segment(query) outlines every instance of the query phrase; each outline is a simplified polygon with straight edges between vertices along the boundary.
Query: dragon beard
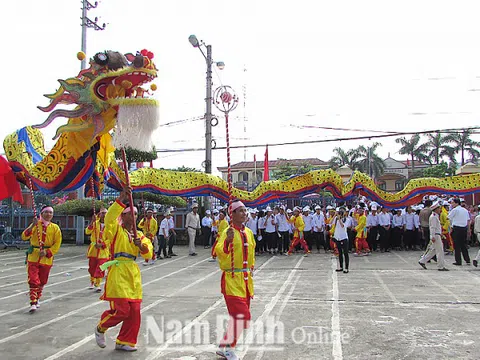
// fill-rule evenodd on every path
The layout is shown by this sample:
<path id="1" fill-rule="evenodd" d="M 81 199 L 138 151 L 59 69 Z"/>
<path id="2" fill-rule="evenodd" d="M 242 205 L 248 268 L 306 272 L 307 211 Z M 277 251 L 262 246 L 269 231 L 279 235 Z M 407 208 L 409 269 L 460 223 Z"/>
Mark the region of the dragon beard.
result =
<path id="1" fill-rule="evenodd" d="M 117 123 L 113 138 L 113 144 L 117 149 L 128 147 L 148 152 L 152 151 L 153 146 L 152 137 L 153 132 L 159 127 L 159 120 L 158 107 L 155 105 L 145 104 L 139 105 L 127 104 L 123 104 L 118 106 Z"/>

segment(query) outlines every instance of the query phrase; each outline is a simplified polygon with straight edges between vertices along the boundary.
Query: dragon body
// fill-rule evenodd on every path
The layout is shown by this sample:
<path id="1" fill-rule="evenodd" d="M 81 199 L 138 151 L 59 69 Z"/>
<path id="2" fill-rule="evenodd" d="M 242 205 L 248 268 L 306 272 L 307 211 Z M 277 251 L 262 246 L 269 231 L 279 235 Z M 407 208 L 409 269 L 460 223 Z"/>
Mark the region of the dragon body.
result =
<path id="1" fill-rule="evenodd" d="M 133 136 L 122 127 L 122 121 L 137 121 L 140 129 L 147 123 L 146 129 L 156 121 L 153 109 L 158 106 L 156 101 L 147 97 L 149 91 L 140 87 L 155 79 L 157 75 L 152 53 L 143 50 L 135 55 L 109 51 L 96 54 L 90 61 L 90 67 L 80 72 L 76 77 L 59 81 L 60 87 L 55 93 L 45 96 L 50 99 L 50 104 L 39 109 L 49 114 L 46 120 L 40 125 L 25 127 L 5 137 L 4 147 L 9 163 L 16 175 L 17 180 L 26 184 L 31 180 L 34 189 L 49 194 L 65 191 L 72 191 L 84 185 L 88 196 L 99 196 L 105 184 L 119 191 L 125 183 L 125 175 L 116 162 L 114 156 L 115 145 L 122 146 L 122 138 Z M 362 172 L 355 172 L 346 184 L 334 170 L 317 170 L 285 181 L 270 181 L 261 183 L 252 193 L 233 188 L 233 196 L 244 201 L 249 206 L 255 206 L 285 198 L 301 196 L 321 190 L 328 190 L 338 199 L 347 200 L 361 194 L 389 207 L 399 207 L 415 203 L 426 194 L 439 194 L 462 195 L 480 192 L 480 174 L 440 178 L 424 178 L 410 180 L 404 189 L 395 193 L 386 192 L 378 188 L 372 179 Z M 166 195 L 189 196 L 202 196 L 211 195 L 228 201 L 228 184 L 217 176 L 194 172 L 178 172 L 148 168 L 143 168 L 130 173 L 130 180 L 134 191 L 145 191 Z M 59 117 L 68 118 L 67 123 L 58 128 L 55 137 L 56 143 L 48 153 L 44 150 L 44 142 L 40 129 L 48 126 Z M 73 109 L 56 109 L 60 105 L 73 105 Z M 142 133 L 133 134 L 142 141 Z"/>

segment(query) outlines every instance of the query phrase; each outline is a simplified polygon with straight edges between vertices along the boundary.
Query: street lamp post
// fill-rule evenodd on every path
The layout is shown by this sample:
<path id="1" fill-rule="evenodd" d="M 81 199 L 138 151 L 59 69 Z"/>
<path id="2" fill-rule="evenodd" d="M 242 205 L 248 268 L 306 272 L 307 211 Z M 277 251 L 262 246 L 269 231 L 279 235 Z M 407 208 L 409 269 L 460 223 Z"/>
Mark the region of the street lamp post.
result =
<path id="1" fill-rule="evenodd" d="M 206 104 L 205 121 L 205 147 L 206 151 L 205 156 L 205 173 L 210 174 L 212 173 L 212 145 L 213 141 L 212 136 L 212 124 L 213 120 L 212 109 L 212 67 L 213 63 L 212 52 L 212 45 L 206 45 L 203 41 L 199 41 L 195 35 L 189 35 L 189 42 L 193 47 L 198 48 L 205 59 L 207 67 L 206 78 L 206 95 L 205 100 Z M 225 65 L 223 62 L 215 62 L 216 66 L 222 71 Z M 207 196 L 205 204 L 205 208 L 208 209 L 210 204 L 209 198 Z M 206 55 L 202 49 L 202 46 L 206 48 Z"/>

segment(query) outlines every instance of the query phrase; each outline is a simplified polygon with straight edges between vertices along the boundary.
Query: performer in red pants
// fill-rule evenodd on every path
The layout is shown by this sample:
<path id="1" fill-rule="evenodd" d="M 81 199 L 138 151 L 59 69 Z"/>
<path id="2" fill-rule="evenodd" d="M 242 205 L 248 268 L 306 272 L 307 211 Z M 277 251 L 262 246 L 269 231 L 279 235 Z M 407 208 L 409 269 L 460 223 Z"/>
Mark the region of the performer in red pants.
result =
<path id="1" fill-rule="evenodd" d="M 302 216 L 300 216 L 301 212 L 301 208 L 296 206 L 293 210 L 294 215 L 290 218 L 289 222 L 294 226 L 294 230 L 293 239 L 291 243 L 290 247 L 288 251 L 288 255 L 291 255 L 296 246 L 299 244 L 302 246 L 305 252 L 304 256 L 308 256 L 310 251 L 304 239 L 303 232 L 305 225 Z"/>
<path id="2" fill-rule="evenodd" d="M 107 209 L 101 208 L 98 217 L 94 215 L 91 222 L 85 231 L 87 235 L 91 235 L 91 241 L 87 253 L 87 257 L 89 261 L 90 289 L 94 289 L 98 292 L 101 292 L 100 284 L 106 273 L 99 268 L 109 259 L 109 251 L 106 244 L 103 240 L 105 228 L 104 220 Z"/>
<path id="3" fill-rule="evenodd" d="M 31 225 L 23 231 L 21 238 L 25 241 L 30 241 L 30 246 L 27 252 L 27 264 L 28 282 L 30 289 L 30 313 L 35 312 L 39 306 L 39 299 L 41 298 L 43 287 L 47 284 L 50 271 L 53 264 L 53 257 L 58 251 L 61 245 L 62 239 L 62 235 L 59 226 L 51 222 L 53 215 L 53 208 L 48 206 L 41 209 L 40 219 L 34 218 Z"/>

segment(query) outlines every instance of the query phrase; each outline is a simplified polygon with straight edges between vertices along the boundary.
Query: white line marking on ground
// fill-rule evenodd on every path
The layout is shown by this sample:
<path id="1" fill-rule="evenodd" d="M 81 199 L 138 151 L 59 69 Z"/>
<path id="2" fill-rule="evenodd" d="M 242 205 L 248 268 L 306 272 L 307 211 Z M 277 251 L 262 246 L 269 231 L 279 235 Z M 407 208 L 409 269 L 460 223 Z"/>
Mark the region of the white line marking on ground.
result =
<path id="1" fill-rule="evenodd" d="M 83 288 L 79 289 L 50 298 L 45 299 L 47 300 L 42 301 L 42 304 L 44 304 L 55 300 L 75 294 L 81 292 L 88 290 L 89 290 L 87 286 Z M 143 273 L 150 270 L 155 269 L 153 268 L 164 266 L 187 257 L 188 256 L 179 256 L 179 257 L 171 261 L 162 263 L 157 265 L 142 269 L 140 272 Z M 22 309 L 17 309 L 19 308 L 1 313 L 0 314 L 0 318 L 2 317 L 10 314 L 25 311 Z M 101 285 L 103 285 L 105 281 L 102 281 Z"/>
<path id="2" fill-rule="evenodd" d="M 201 321 L 212 311 L 224 302 L 223 295 L 212 305 L 203 312 L 197 317 L 191 321 L 180 330 L 172 335 L 164 344 L 149 354 L 146 360 L 151 360 L 156 359 L 161 356 L 164 351 L 173 343 L 177 340 L 179 336 L 182 336 L 188 332 L 193 326 L 197 324 Z M 277 257 L 272 257 L 263 264 L 256 270 L 255 274 L 257 274 L 266 266 Z"/>
<path id="3" fill-rule="evenodd" d="M 54 259 L 54 264 L 61 261 L 69 260 L 75 258 L 82 257 L 86 258 L 86 254 L 82 254 L 80 255 L 73 256 L 68 258 Z M 1 271 L 0 272 L 6 272 L 15 269 L 22 268 L 26 268 L 26 264 L 24 264 L 20 266 L 11 267 L 7 267 L 9 268 Z M 21 260 L 12 263 L 4 264 L 6 266 L 10 264 L 15 264 L 19 262 Z M 21 261 L 24 263 L 24 260 Z M 77 260 L 76 262 L 78 262 Z"/>
<path id="4" fill-rule="evenodd" d="M 374 274 L 376 278 L 381 285 L 384 290 L 390 298 L 394 303 L 396 305 L 400 304 L 398 300 L 391 291 L 383 280 L 378 272 L 379 271 L 374 270 Z"/>
<path id="5" fill-rule="evenodd" d="M 176 291 L 165 296 L 165 298 L 160 299 L 141 309 L 141 313 L 142 313 L 161 303 L 183 291 L 196 285 L 199 283 L 204 281 L 210 277 L 220 272 L 220 270 L 217 270 Z M 90 335 L 76 343 L 71 345 L 55 354 L 54 354 L 44 360 L 52 360 L 57 359 L 66 354 L 91 341 L 95 338 L 95 335 Z M 117 327 L 118 325 L 112 328 L 112 329 Z"/>
<path id="6" fill-rule="evenodd" d="M 434 285 L 445 292 L 446 293 L 452 296 L 456 301 L 460 303 L 465 302 L 453 292 L 443 285 L 436 281 L 430 276 L 428 274 L 432 272 L 424 271 L 423 269 L 419 269 L 418 273 L 423 277 L 428 280 L 428 282 Z M 476 308 L 469 304 L 465 304 L 465 307 L 469 309 L 468 310 L 477 312 L 479 310 L 475 309 Z M 405 262 L 411 264 L 405 260 L 402 256 L 396 253 L 394 254 L 396 255 Z"/>
<path id="7" fill-rule="evenodd" d="M 296 276 L 289 291 L 283 301 L 280 308 L 276 314 L 276 315 L 279 320 L 284 310 L 290 299 L 292 294 L 295 289 L 298 282 L 300 278 L 300 274 Z M 266 348 L 263 344 L 259 350 L 254 360 L 258 360 L 262 359 L 265 352 Z"/>
<path id="8" fill-rule="evenodd" d="M 239 353 L 239 358 L 243 358 L 247 353 L 251 344 L 253 344 L 258 328 L 263 328 L 263 324 L 266 324 L 266 319 L 272 311 L 283 294 L 292 281 L 296 274 L 295 270 L 297 270 L 305 258 L 306 257 L 301 257 L 294 267 L 291 270 L 289 275 L 285 281 L 275 295 L 265 307 L 265 309 L 261 316 L 257 318 L 254 324 L 248 329 L 244 338 L 244 349 Z"/>
<path id="9" fill-rule="evenodd" d="M 334 360 L 343 360 L 341 337 L 340 323 L 339 300 L 339 294 L 337 272 L 336 273 L 337 265 L 337 260 L 332 258 L 332 316 L 331 320 L 332 334 L 332 355 Z"/>

